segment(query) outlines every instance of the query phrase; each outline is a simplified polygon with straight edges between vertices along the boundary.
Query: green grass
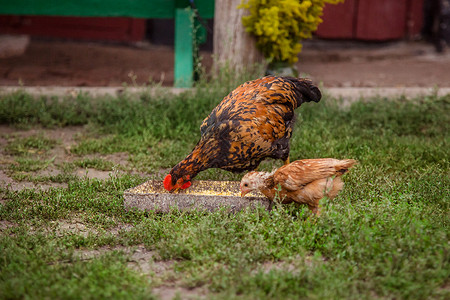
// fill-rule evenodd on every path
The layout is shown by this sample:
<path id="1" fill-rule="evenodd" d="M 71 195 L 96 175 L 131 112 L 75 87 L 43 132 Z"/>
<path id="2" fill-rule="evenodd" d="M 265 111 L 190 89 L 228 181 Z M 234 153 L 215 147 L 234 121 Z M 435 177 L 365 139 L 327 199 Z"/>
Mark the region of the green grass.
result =
<path id="1" fill-rule="evenodd" d="M 34 172 L 46 169 L 48 166 L 53 160 L 52 159 L 48 160 L 38 160 L 30 158 L 26 158 L 18 157 L 15 162 L 15 163 L 10 165 L 9 169 L 14 172 Z"/>
<path id="2" fill-rule="evenodd" d="M 50 233 L 36 232 L 30 236 L 24 227 L 18 227 L 14 233 L 16 238 L 12 239 L 4 235 L 0 236 L 0 245 L 3 250 L 0 262 L 2 269 L 0 277 L 0 298 L 5 299 L 16 299 L 21 298 L 44 299 L 50 298 L 63 299 L 96 299 L 103 298 L 126 299 L 154 299 L 148 286 L 150 281 L 125 267 L 126 263 L 125 255 L 116 251 L 112 251 L 85 261 L 68 248 L 68 243 L 63 240 L 56 240 Z"/>
<path id="3" fill-rule="evenodd" d="M 98 158 L 86 158 L 88 159 L 83 159 L 75 161 L 73 164 L 78 167 L 83 168 L 93 168 L 98 170 L 109 171 L 113 170 L 114 164 L 113 162 L 106 160 Z"/>
<path id="4" fill-rule="evenodd" d="M 186 288 L 207 287 L 209 299 L 446 299 L 450 297 L 449 190 L 449 170 L 450 95 L 439 97 L 430 95 L 419 99 L 365 99 L 342 109 L 337 100 L 325 98 L 318 104 L 306 104 L 298 110 L 298 119 L 291 145 L 291 159 L 329 157 L 358 159 L 359 163 L 344 179 L 346 186 L 333 203 L 328 203 L 320 218 L 313 218 L 306 208 L 290 205 L 276 208 L 271 213 L 261 210 L 229 214 L 225 212 L 203 213 L 199 212 L 160 214 L 123 210 L 123 191 L 144 182 L 147 178 L 117 172 L 105 181 L 75 177 L 60 177 L 69 187 L 45 190 L 1 190 L 0 232 L 0 298 L 80 298 L 120 298 L 135 299 L 154 298 L 153 288 L 168 284 Z M 0 104 L 0 123 L 26 128 L 36 125 L 44 127 L 83 125 L 85 129 L 70 151 L 78 157 L 75 162 L 61 166 L 67 176 L 75 167 L 111 170 L 114 165 L 91 155 L 128 152 L 130 165 L 140 171 L 156 172 L 155 178 L 163 178 L 160 170 L 169 168 L 187 155 L 198 139 L 200 122 L 231 87 L 228 82 L 222 87 L 202 85 L 197 91 L 175 96 L 160 92 L 155 95 L 146 94 L 136 98 L 125 93 L 122 97 L 90 99 L 86 94 L 74 99 L 33 98 L 21 92 L 4 96 Z M 172 262 L 170 270 L 165 274 L 152 273 L 144 275 L 127 267 L 131 258 L 126 249 L 141 245 L 154 253 L 153 262 Z M 6 149 L 25 149 L 18 151 L 8 150 L 23 172 L 32 172 L 43 167 L 22 155 L 35 146 L 18 147 L 13 144 L 26 144 L 12 139 Z M 209 170 L 199 174 L 198 179 L 239 180 L 241 176 L 218 170 Z M 113 249 L 86 260 L 81 259 L 76 253 L 95 249 Z M 82 223 L 86 229 L 84 233 L 61 226 L 68 222 Z M 269 170 L 280 163 L 268 159 L 261 168 Z"/>
<path id="5" fill-rule="evenodd" d="M 57 141 L 52 139 L 47 138 L 42 135 L 36 135 L 28 137 L 20 138 L 16 138 L 11 141 L 5 148 L 6 155 L 7 154 L 18 156 L 23 156 L 35 154 L 43 154 L 54 147 L 57 143 Z"/>

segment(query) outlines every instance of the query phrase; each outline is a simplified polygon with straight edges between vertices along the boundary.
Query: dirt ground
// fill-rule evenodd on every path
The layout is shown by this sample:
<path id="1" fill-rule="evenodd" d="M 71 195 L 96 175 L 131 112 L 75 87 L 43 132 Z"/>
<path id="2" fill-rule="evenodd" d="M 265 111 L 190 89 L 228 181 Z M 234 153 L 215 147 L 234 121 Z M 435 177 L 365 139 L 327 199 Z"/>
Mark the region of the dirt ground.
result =
<path id="1" fill-rule="evenodd" d="M 133 84 L 133 77 L 138 85 L 147 83 L 150 78 L 167 86 L 173 85 L 173 47 L 144 44 L 134 46 L 113 44 L 64 41 L 32 40 L 23 55 L 0 59 L 0 86 L 16 86 L 22 84 L 26 86 L 86 86 L 90 87 L 107 86 L 120 86 L 124 83 Z M 372 44 L 329 41 L 312 41 L 306 43 L 297 66 L 302 76 L 307 76 L 327 87 L 450 87 L 450 50 L 443 54 L 436 54 L 432 46 L 424 43 L 416 42 L 403 42 Z M 9 166 L 15 163 L 15 158 L 4 151 L 6 145 L 14 139 L 40 135 L 59 142 L 41 159 L 52 159 L 50 166 L 46 169 L 29 175 L 37 176 L 56 175 L 61 173 L 61 169 L 56 166 L 65 162 L 71 162 L 82 158 L 71 154 L 70 149 L 76 142 L 77 136 L 84 133 L 83 127 L 70 127 L 55 129 L 41 129 L 21 130 L 4 125 L 0 127 L 0 187 L 16 190 L 27 188 L 46 189 L 52 187 L 67 187 L 65 183 L 44 183 L 14 180 L 10 175 Z M 143 273 L 165 274 L 172 271 L 172 262 L 151 263 L 152 252 L 141 246 L 132 253 L 130 267 L 139 269 Z M 174 283 L 168 283 L 155 289 L 154 293 L 162 299 L 171 299 L 180 294 L 185 298 L 204 297 L 207 292 L 203 289 L 188 290 Z M 72 171 L 75 176 L 103 179 L 109 179 L 116 171 L 107 171 L 80 168 Z M 95 156 L 123 167 L 117 169 L 128 169 L 128 153 L 117 153 L 105 156 Z M 68 223 L 62 223 L 60 228 L 77 233 L 86 231 L 85 227 L 75 221 Z M 211 67 L 213 61 L 209 52 L 202 52 L 204 65 L 207 69 Z M 84 256 L 96 255 L 98 251 L 108 251 L 108 249 L 79 253 Z M 270 265 L 266 268 L 278 267 Z M 149 174 L 139 174 L 144 177 Z M 4 201 L 0 196 L 0 203 Z"/>
<path id="2" fill-rule="evenodd" d="M 72 170 L 71 174 L 80 177 L 94 178 L 100 180 L 106 180 L 123 172 L 136 173 L 129 165 L 129 154 L 121 152 L 105 155 L 90 155 L 80 156 L 73 154 L 70 150 L 77 142 L 77 138 L 84 133 L 85 127 L 69 127 L 49 129 L 35 128 L 24 130 L 5 125 L 0 125 L 0 187 L 14 191 L 28 189 L 35 189 L 46 190 L 50 188 L 67 188 L 68 184 L 49 181 L 44 183 L 39 181 L 15 180 L 10 166 L 18 165 L 17 156 L 11 155 L 5 151 L 7 145 L 17 139 L 40 136 L 57 141 L 56 145 L 49 150 L 42 153 L 29 151 L 31 158 L 51 162 L 44 170 L 20 172 L 15 175 L 29 175 L 34 177 L 45 176 L 56 176 L 64 173 L 60 166 L 65 163 L 69 163 L 86 158 L 97 158 L 112 162 L 116 168 L 112 170 L 99 170 L 92 168 L 79 168 Z M 115 250 L 124 251 L 129 256 L 127 266 L 145 276 L 161 280 L 161 284 L 152 289 L 152 293 L 162 300 L 181 299 L 207 299 L 209 291 L 206 287 L 185 288 L 180 282 L 172 280 L 175 271 L 174 266 L 177 261 L 153 259 L 158 256 L 154 251 L 148 250 L 143 244 L 132 247 L 118 246 L 113 248 L 106 246 L 95 250 L 77 249 L 75 254 L 84 260 Z M 70 233 L 85 236 L 98 233 L 95 230 L 87 226 L 76 215 L 68 219 L 62 219 L 51 222 L 54 227 L 52 233 L 63 234 Z M 284 262 L 267 262 L 261 267 L 267 271 L 284 268 L 291 270 L 291 266 Z M 109 231 L 116 234 L 121 230 L 126 230 L 132 226 L 128 224 L 120 224 Z M 16 225 L 8 221 L 0 220 L 0 234 L 3 229 Z M 0 193 L 0 204 L 4 204 L 7 200 L 3 199 Z M 137 173 L 144 178 L 151 174 Z"/>
<path id="3" fill-rule="evenodd" d="M 152 45 L 148 43 L 142 43 L 135 45 L 125 45 L 102 43 L 31 39 L 30 43 L 22 55 L 0 59 L 0 86 L 16 86 L 21 84 L 28 86 L 120 86 L 124 83 L 133 84 L 134 77 L 137 84 L 148 83 L 149 79 L 160 81 L 166 86 L 173 85 L 173 70 L 174 56 L 173 47 Z M 364 43 L 359 42 L 314 40 L 305 42 L 297 66 L 302 76 L 307 76 L 318 82 L 322 82 L 327 87 L 450 87 L 450 50 L 443 54 L 436 54 L 432 45 L 421 42 Z M 210 52 L 202 51 L 203 65 L 209 70 L 213 61 Z"/>

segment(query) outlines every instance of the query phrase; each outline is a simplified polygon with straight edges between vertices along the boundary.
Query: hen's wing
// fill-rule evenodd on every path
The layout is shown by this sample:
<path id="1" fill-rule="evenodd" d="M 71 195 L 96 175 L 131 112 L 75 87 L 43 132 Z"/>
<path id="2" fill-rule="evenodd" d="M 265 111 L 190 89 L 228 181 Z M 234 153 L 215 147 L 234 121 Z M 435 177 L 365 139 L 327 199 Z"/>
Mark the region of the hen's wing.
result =
<path id="1" fill-rule="evenodd" d="M 321 96 L 320 92 L 309 80 L 293 78 L 268 76 L 263 78 L 247 82 L 235 89 L 227 96 L 223 100 L 202 123 L 200 128 L 203 139 L 215 138 L 219 140 L 222 156 L 217 159 L 213 167 L 218 167 L 232 171 L 252 170 L 266 157 L 283 158 L 289 151 L 289 139 L 291 135 L 294 118 L 294 109 L 304 102 L 311 101 L 319 101 Z"/>
<path id="2" fill-rule="evenodd" d="M 295 191 L 312 182 L 321 179 L 327 178 L 333 176 L 339 176 L 347 172 L 357 161 L 351 159 L 343 160 L 339 160 L 331 158 L 324 158 L 322 159 L 312 159 L 298 160 L 288 165 L 283 166 L 276 171 L 273 176 L 275 184 L 280 184 L 285 189 L 289 191 Z"/>
<path id="3" fill-rule="evenodd" d="M 236 118 L 242 113 L 258 114 L 257 118 L 261 118 L 261 116 L 267 116 L 267 111 L 263 111 L 253 106 L 262 105 L 268 106 L 275 105 L 279 107 L 275 110 L 279 114 L 283 111 L 285 114 L 287 111 L 292 112 L 304 102 L 314 101 L 318 102 L 321 98 L 320 90 L 312 84 L 309 80 L 300 78 L 267 76 L 262 78 L 247 82 L 239 86 L 224 98 L 203 121 L 200 127 L 201 135 L 205 134 L 216 123 Z M 288 115 L 283 119 L 291 119 L 293 115 Z"/>

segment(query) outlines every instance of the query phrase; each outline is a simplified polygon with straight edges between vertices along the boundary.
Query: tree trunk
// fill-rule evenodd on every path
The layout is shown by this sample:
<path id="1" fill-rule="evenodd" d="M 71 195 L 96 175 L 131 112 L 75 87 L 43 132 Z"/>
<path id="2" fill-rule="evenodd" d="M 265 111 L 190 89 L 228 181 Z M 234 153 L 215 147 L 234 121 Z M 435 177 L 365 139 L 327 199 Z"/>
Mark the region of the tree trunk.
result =
<path id="1" fill-rule="evenodd" d="M 256 47 L 255 38 L 246 32 L 241 20 L 243 16 L 249 13 L 244 9 L 236 9 L 241 2 L 241 0 L 215 0 L 214 30 L 213 48 L 215 59 L 215 65 L 214 69 L 217 70 L 221 67 L 227 65 L 232 69 L 238 71 L 253 69 L 257 63 L 264 63 L 264 57 Z"/>

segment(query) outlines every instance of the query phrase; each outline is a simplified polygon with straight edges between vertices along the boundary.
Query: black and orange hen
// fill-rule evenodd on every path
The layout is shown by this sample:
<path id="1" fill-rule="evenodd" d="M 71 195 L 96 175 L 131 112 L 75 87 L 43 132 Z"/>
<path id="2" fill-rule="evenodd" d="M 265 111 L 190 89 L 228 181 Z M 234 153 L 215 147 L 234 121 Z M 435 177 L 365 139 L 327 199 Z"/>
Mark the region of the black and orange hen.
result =
<path id="1" fill-rule="evenodd" d="M 234 172 L 241 172 L 254 169 L 266 158 L 282 159 L 288 164 L 290 147 L 289 143 L 292 133 L 295 117 L 294 110 L 303 103 L 313 101 L 318 102 L 321 98 L 321 92 L 310 80 L 300 78 L 268 76 L 244 83 L 227 95 L 202 123 L 200 128 L 201 138 L 190 154 L 173 168 L 164 180 L 164 186 L 169 191 L 188 188 L 192 179 L 200 172 L 210 168 L 219 168 Z"/>

